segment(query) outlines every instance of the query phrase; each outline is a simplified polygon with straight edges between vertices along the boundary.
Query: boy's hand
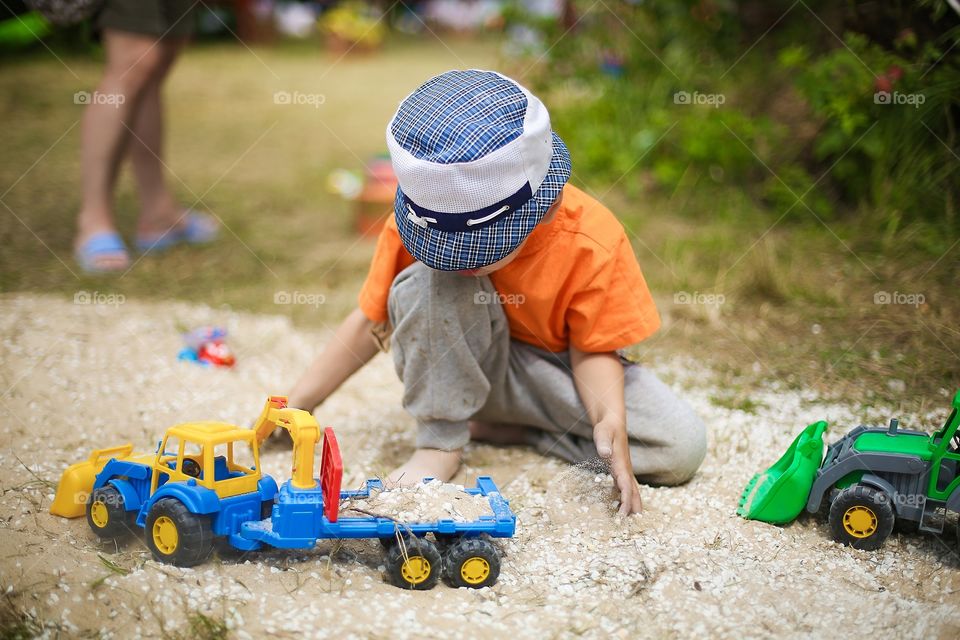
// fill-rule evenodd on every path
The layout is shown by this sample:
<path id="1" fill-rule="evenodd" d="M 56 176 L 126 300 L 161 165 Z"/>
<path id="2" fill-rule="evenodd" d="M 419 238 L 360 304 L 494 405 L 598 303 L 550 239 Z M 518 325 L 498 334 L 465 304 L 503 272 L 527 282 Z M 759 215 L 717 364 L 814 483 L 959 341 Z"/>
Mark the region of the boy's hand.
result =
<path id="1" fill-rule="evenodd" d="M 598 422 L 594 428 L 594 440 L 599 456 L 609 463 L 615 486 L 620 492 L 620 503 L 619 514 L 624 516 L 642 512 L 642 503 L 639 486 L 633 473 L 628 444 L 628 439 L 625 424 L 608 419 Z"/>
<path id="2" fill-rule="evenodd" d="M 594 427 L 593 433 L 598 455 L 609 463 L 614 482 L 621 495 L 620 515 L 627 515 L 640 512 L 642 508 L 639 487 L 634 476 L 628 443 L 624 397 L 624 379 L 623 366 L 616 352 L 587 353 L 570 346 L 572 370 L 576 387 Z"/>

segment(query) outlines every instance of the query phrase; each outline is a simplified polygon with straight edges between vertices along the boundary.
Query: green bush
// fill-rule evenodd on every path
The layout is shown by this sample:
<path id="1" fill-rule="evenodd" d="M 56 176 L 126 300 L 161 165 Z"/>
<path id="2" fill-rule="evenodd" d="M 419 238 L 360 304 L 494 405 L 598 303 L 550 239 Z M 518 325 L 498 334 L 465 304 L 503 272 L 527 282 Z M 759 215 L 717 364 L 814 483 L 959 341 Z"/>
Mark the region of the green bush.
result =
<path id="1" fill-rule="evenodd" d="M 835 219 L 855 212 L 894 240 L 902 227 L 913 222 L 934 226 L 955 235 L 960 226 L 955 210 L 960 189 L 960 145 L 956 133 L 960 112 L 960 45 L 960 18 L 936 2 L 885 6 L 879 15 L 848 5 L 816 1 L 774 8 L 763 2 L 649 0 L 642 3 L 597 3 L 574 1 L 576 24 L 533 23 L 542 32 L 546 53 L 536 55 L 535 85 L 550 99 L 554 125 L 572 148 L 576 176 L 625 189 L 631 196 L 651 187 L 670 192 L 691 183 L 704 193 L 744 190 L 773 217 Z"/>

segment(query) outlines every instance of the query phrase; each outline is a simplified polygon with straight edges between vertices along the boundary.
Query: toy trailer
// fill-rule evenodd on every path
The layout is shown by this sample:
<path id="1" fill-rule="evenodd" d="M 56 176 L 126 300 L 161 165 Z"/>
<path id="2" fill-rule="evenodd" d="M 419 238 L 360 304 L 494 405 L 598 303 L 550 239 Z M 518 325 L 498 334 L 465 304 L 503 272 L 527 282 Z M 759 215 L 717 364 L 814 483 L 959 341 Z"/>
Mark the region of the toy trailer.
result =
<path id="1" fill-rule="evenodd" d="M 254 550 L 265 544 L 278 548 L 312 548 L 321 539 L 379 539 L 385 550 L 385 564 L 390 581 L 398 586 L 416 589 L 431 589 L 443 574 L 452 585 L 478 588 L 491 585 L 497 580 L 500 568 L 499 552 L 487 537 L 498 538 L 512 537 L 516 527 L 516 517 L 490 477 L 480 476 L 474 488 L 465 489 L 466 493 L 487 497 L 491 508 L 491 515 L 482 515 L 474 521 L 457 521 L 452 518 L 426 522 L 398 522 L 387 517 L 370 516 L 348 517 L 339 515 L 340 502 L 345 500 L 370 497 L 371 492 L 384 489 L 380 479 L 367 480 L 365 487 L 359 490 L 341 490 L 342 462 L 336 438 L 332 428 L 325 428 L 319 477 L 313 487 L 297 488 L 290 479 L 282 485 L 270 518 L 244 522 L 237 536 L 231 537 L 231 544 L 239 549 Z M 434 541 L 427 539 L 427 534 L 432 534 Z"/>
<path id="2" fill-rule="evenodd" d="M 197 565 L 208 557 L 217 538 L 240 550 L 251 551 L 266 545 L 279 548 L 311 548 L 322 538 L 376 538 L 383 544 L 388 577 L 398 587 L 429 590 L 444 575 L 452 585 L 478 588 L 494 584 L 499 574 L 501 558 L 490 538 L 510 537 L 515 533 L 516 517 L 490 477 L 481 477 L 465 492 L 486 497 L 492 512 L 468 523 L 451 519 L 403 523 L 379 516 L 340 517 L 341 500 L 369 497 L 371 491 L 383 488 L 379 480 L 368 480 L 363 490 L 341 491 L 343 464 L 333 429 L 324 429 L 319 478 L 313 476 L 315 448 L 320 438 L 320 428 L 311 413 L 286 407 L 286 397 L 269 397 L 254 430 L 216 422 L 185 423 L 170 428 L 154 454 L 133 454 L 131 445 L 94 451 L 89 460 L 70 466 L 63 474 L 50 512 L 66 517 L 87 516 L 88 525 L 102 539 L 119 539 L 137 527 L 143 529 L 146 542 L 157 561 L 183 566 Z M 279 488 L 271 476 L 260 473 L 260 445 L 278 426 L 288 430 L 295 446 L 292 476 Z"/>

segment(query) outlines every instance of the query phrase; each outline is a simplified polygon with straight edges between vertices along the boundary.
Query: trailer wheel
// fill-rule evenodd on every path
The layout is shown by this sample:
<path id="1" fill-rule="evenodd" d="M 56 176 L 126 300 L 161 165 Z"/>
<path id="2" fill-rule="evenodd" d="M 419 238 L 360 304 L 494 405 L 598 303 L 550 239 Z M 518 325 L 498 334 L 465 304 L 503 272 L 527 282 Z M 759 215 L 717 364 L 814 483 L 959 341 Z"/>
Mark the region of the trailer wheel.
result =
<path id="1" fill-rule="evenodd" d="M 93 491 L 87 503 L 86 510 L 87 521 L 92 531 L 100 538 L 104 540 L 113 540 L 118 539 L 130 533 L 130 516 L 126 510 L 123 498 L 119 491 L 112 485 L 107 485 Z"/>
<path id="2" fill-rule="evenodd" d="M 499 575 L 500 569 L 500 557 L 496 547 L 490 540 L 482 538 L 461 538 L 452 544 L 445 554 L 444 570 L 445 576 L 450 584 L 455 587 L 481 588 L 494 585 Z"/>
<path id="3" fill-rule="evenodd" d="M 434 543 L 426 539 L 413 537 L 405 537 L 402 544 L 397 543 L 390 545 L 385 554 L 385 564 L 388 580 L 397 587 L 418 590 L 428 590 L 436 585 L 442 571 L 442 561 L 441 556 Z"/>
<path id="4" fill-rule="evenodd" d="M 147 517 L 145 531 L 146 542 L 156 560 L 165 563 L 183 567 L 193 566 L 202 562 L 209 556 L 212 549 L 213 537 L 208 517 L 192 514 L 178 499 L 164 498 L 157 501 L 151 508 Z"/>
<path id="5" fill-rule="evenodd" d="M 886 494 L 871 487 L 855 484 L 841 491 L 830 507 L 829 521 L 834 538 L 839 542 L 863 550 L 874 550 L 880 547 L 893 530 L 895 519 L 893 509 Z"/>

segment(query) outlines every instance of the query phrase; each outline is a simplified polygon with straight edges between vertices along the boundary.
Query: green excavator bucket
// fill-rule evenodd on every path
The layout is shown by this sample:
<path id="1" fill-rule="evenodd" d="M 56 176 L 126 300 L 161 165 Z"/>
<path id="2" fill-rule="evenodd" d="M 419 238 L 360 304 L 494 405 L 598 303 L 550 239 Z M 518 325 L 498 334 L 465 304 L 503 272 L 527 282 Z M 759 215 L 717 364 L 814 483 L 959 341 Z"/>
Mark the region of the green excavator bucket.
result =
<path id="1" fill-rule="evenodd" d="M 742 494 L 737 511 L 741 517 L 777 524 L 790 522 L 798 516 L 805 506 L 823 455 L 823 435 L 828 425 L 826 421 L 820 421 L 806 427 L 795 439 L 789 448 L 775 464 L 762 473 L 757 474 L 749 481 Z"/>

